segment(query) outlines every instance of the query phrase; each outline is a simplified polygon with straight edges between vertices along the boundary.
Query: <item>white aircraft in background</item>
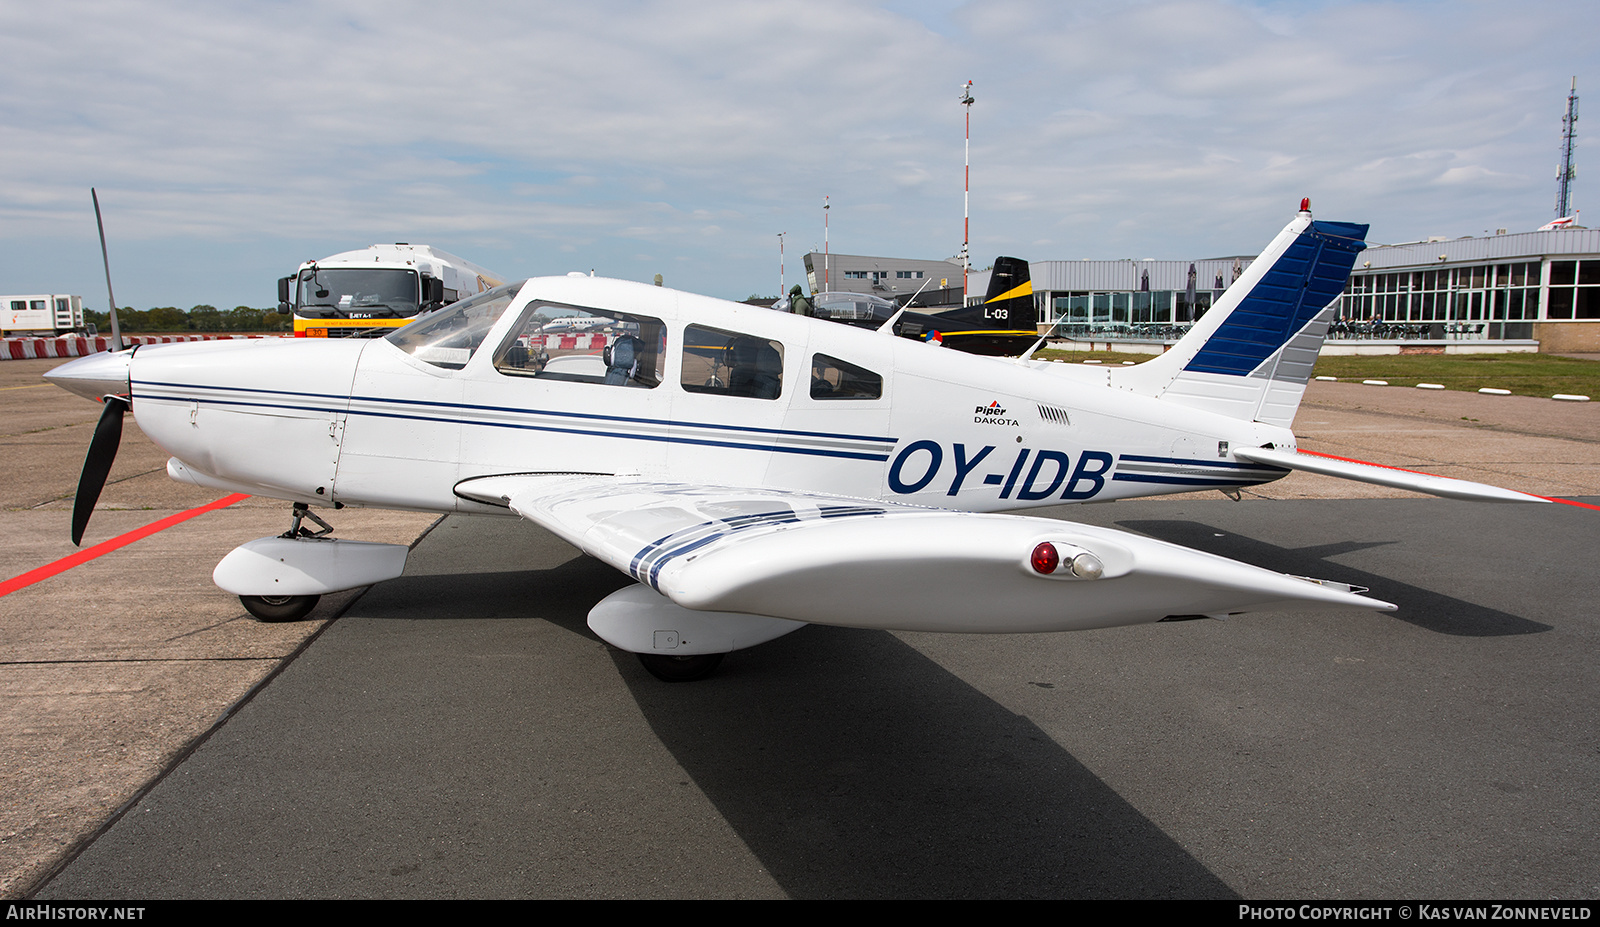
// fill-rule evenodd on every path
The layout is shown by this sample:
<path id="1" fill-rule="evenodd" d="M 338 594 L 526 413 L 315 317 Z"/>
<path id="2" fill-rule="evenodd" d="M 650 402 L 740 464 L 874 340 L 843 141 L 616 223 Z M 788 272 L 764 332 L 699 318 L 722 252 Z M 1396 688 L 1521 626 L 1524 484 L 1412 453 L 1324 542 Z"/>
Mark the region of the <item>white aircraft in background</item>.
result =
<path id="1" fill-rule="evenodd" d="M 1299 213 L 1212 309 L 1166 354 L 1137 366 L 1111 369 L 975 356 L 891 335 L 630 282 L 578 276 L 530 279 L 480 293 L 380 339 L 210 342 L 151 347 L 78 359 L 47 374 L 53 382 L 107 405 L 88 455 L 73 519 L 78 541 L 116 451 L 124 410 L 168 454 L 171 477 L 205 487 L 285 499 L 296 506 L 290 532 L 237 547 L 216 568 L 214 580 L 266 621 L 301 617 L 322 594 L 400 576 L 406 547 L 330 539 L 308 507 L 346 505 L 527 518 L 637 580 L 590 611 L 590 628 L 667 680 L 700 678 L 725 655 L 814 623 L 862 628 L 959 632 L 1047 632 L 1301 607 L 1396 608 L 1346 584 L 1295 577 L 1120 531 L 998 511 L 1265 483 L 1302 469 L 1452 497 L 1510 501 L 1548 500 L 1469 482 L 1302 454 L 1289 427 L 1367 226 L 1313 220 L 1305 202 Z M 606 319 L 604 337 L 544 334 L 550 319 Z"/>

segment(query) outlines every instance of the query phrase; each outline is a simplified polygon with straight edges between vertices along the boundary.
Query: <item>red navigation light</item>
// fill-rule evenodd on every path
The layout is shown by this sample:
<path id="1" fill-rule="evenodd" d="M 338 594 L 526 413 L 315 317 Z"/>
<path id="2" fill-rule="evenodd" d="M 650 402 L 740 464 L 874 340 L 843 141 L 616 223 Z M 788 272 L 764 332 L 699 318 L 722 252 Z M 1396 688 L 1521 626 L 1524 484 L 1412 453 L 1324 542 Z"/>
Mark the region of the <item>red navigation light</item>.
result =
<path id="1" fill-rule="evenodd" d="M 1307 212 L 1310 210 L 1310 204 L 1309 197 L 1303 197 L 1300 206 L 1300 211 Z"/>
<path id="2" fill-rule="evenodd" d="M 1030 558 L 1031 565 L 1036 572 L 1046 575 L 1053 574 L 1060 562 L 1060 556 L 1053 544 L 1049 542 L 1040 542 L 1034 549 Z"/>

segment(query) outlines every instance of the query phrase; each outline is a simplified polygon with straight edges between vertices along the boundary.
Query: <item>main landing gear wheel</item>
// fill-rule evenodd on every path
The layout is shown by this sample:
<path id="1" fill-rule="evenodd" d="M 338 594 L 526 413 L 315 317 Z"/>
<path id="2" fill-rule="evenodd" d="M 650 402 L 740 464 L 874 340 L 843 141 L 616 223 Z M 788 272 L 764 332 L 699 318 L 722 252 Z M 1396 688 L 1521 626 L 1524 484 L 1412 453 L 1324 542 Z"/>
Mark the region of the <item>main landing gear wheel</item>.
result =
<path id="1" fill-rule="evenodd" d="M 719 653 L 684 656 L 672 656 L 640 653 L 636 655 L 643 666 L 658 679 L 668 682 L 685 682 L 698 680 L 710 675 L 719 666 L 725 654 Z"/>
<path id="2" fill-rule="evenodd" d="M 257 619 L 263 622 L 282 622 L 293 621 L 303 618 L 311 612 L 320 599 L 320 595 L 280 596 L 251 596 L 245 595 L 239 597 L 246 610 Z"/>

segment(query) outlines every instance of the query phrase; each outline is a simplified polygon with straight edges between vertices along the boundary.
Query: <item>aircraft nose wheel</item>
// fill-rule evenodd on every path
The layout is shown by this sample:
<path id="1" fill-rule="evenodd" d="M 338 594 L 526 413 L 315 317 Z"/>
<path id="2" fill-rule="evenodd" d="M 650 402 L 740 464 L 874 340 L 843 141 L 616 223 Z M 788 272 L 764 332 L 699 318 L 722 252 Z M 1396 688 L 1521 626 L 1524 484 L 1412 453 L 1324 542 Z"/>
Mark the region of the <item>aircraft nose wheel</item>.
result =
<path id="1" fill-rule="evenodd" d="M 254 617 L 263 622 L 284 622 L 297 620 L 306 616 L 311 612 L 320 599 L 320 595 L 278 596 L 256 596 L 240 595 L 240 600 L 247 611 Z"/>
<path id="2" fill-rule="evenodd" d="M 658 679 L 668 682 L 685 682 L 698 680 L 710 675 L 719 665 L 725 655 L 720 653 L 685 656 L 673 656 L 640 653 L 636 655 L 643 666 Z"/>

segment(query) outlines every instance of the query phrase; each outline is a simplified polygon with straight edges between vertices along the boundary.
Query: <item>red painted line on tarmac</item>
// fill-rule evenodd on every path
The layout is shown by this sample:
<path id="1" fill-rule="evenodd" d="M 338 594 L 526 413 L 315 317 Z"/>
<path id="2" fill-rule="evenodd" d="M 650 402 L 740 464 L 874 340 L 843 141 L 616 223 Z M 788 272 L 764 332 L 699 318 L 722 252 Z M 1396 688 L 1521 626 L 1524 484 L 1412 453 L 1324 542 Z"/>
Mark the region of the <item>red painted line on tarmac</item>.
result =
<path id="1" fill-rule="evenodd" d="M 1547 501 L 1565 504 L 1589 509 L 1600 510 L 1600 506 L 1560 498 L 1539 496 Z"/>
<path id="2" fill-rule="evenodd" d="M 0 583 L 0 597 L 10 593 L 36 583 L 202 514 L 229 506 L 248 498 L 248 494 L 236 493 L 195 508 L 169 516 L 46 565 L 27 572 Z"/>

